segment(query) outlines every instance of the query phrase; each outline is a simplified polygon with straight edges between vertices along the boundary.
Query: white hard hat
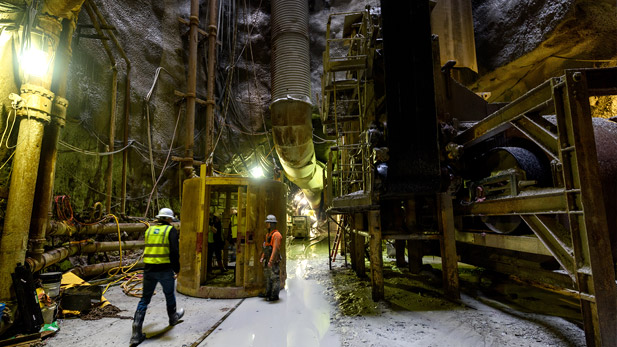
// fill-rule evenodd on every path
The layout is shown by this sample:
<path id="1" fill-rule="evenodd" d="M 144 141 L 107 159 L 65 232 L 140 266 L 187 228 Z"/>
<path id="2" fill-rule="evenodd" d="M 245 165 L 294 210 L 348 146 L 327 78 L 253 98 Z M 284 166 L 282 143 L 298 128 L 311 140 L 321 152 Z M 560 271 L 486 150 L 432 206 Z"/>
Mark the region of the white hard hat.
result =
<path id="1" fill-rule="evenodd" d="M 174 218 L 174 214 L 172 210 L 169 208 L 162 208 L 156 216 L 156 218 L 161 218 L 166 217 L 164 218 L 169 218 L 173 219 Z"/>
<path id="2" fill-rule="evenodd" d="M 265 222 L 268 223 L 277 223 L 277 220 L 275 216 L 273 215 L 268 215 L 266 218 Z"/>

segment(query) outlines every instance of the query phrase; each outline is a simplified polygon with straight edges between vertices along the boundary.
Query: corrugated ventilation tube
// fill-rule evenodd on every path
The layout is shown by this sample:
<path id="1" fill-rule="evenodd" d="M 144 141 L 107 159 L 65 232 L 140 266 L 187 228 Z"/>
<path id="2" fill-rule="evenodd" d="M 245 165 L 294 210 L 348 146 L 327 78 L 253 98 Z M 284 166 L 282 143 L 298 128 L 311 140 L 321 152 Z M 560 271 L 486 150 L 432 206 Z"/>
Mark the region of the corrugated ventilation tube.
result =
<path id="1" fill-rule="evenodd" d="M 323 186 L 323 168 L 316 161 L 312 137 L 310 89 L 309 37 L 308 32 L 308 0 L 272 0 L 272 13 L 271 21 L 272 47 L 271 77 L 272 81 L 272 102 L 270 106 L 274 141 L 276 150 L 287 177 L 295 184 L 302 189 L 312 207 L 316 209 L 320 205 Z"/>

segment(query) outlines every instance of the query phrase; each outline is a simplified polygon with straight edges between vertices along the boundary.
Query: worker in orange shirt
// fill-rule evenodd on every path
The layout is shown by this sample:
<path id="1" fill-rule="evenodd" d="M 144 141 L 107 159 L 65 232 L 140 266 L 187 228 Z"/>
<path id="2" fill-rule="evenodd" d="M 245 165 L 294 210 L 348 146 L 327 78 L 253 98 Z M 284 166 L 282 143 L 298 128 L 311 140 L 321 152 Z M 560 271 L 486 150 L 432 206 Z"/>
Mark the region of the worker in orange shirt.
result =
<path id="1" fill-rule="evenodd" d="M 265 221 L 267 225 L 268 231 L 266 235 L 266 239 L 263 245 L 263 250 L 260 261 L 264 267 L 264 273 L 266 281 L 266 292 L 258 296 L 265 297 L 266 301 L 276 301 L 279 299 L 280 283 L 280 262 L 282 258 L 280 250 L 282 239 L 282 235 L 276 228 L 277 221 L 275 215 L 268 215 Z"/>

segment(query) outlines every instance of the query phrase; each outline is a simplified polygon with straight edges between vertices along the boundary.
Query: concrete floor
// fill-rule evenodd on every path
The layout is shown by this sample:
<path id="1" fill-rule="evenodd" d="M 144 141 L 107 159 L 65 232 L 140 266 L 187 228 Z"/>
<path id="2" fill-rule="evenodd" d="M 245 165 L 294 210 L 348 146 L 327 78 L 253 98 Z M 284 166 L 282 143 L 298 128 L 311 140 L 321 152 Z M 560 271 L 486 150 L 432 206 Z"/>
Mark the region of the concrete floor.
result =
<path id="1" fill-rule="evenodd" d="M 148 337 L 140 346 L 252 346 L 256 347 L 299 346 L 316 346 L 335 347 L 340 346 L 339 338 L 330 326 L 330 307 L 321 293 L 326 289 L 315 281 L 303 278 L 306 261 L 292 261 L 288 262 L 288 277 L 286 289 L 281 291 L 280 301 L 271 303 L 259 298 L 216 300 L 194 298 L 176 293 L 178 307 L 184 307 L 186 311 L 182 323 L 168 328 L 165 301 L 160 284 L 149 306 L 145 320 L 143 330 Z M 86 321 L 79 319 L 64 319 L 59 322 L 60 331 L 54 336 L 44 341 L 47 346 L 127 346 L 131 335 L 131 319 L 104 318 L 94 321 Z M 139 299 L 125 295 L 119 287 L 113 287 L 104 295 L 112 304 L 123 310 L 119 315 L 132 317 Z M 209 331 L 231 310 L 238 306 L 221 324 L 204 339 L 204 335 Z"/>
<path id="2" fill-rule="evenodd" d="M 199 299 L 177 294 L 178 305 L 187 309 L 182 324 L 168 328 L 163 292 L 159 286 L 146 315 L 144 330 L 148 337 L 142 346 L 266 346 L 270 347 L 299 346 L 353 347 L 357 346 L 392 347 L 460 346 L 465 347 L 490 346 L 508 347 L 585 346 L 584 333 L 576 323 L 577 308 L 561 308 L 573 304 L 556 294 L 546 293 L 521 285 L 502 288 L 505 284 L 483 282 L 466 268 L 459 268 L 467 290 L 459 304 L 443 300 L 438 290 L 425 285 L 431 277 L 408 274 L 406 270 L 395 269 L 387 258 L 386 300 L 375 304 L 371 299 L 370 280 L 359 279 L 339 260 L 328 270 L 327 245 L 305 242 L 292 244 L 288 247 L 287 282 L 278 302 L 272 303 L 259 298 L 224 300 Z M 129 346 L 132 319 L 104 318 L 96 321 L 68 319 L 59 322 L 61 330 L 54 336 L 44 341 L 45 346 Z M 114 287 L 105 295 L 111 303 L 123 310 L 119 315 L 132 317 L 139 299 L 124 295 L 119 287 Z M 486 295 L 491 288 L 502 289 L 499 296 Z M 425 257 L 425 263 L 437 262 L 429 257 Z M 230 310 L 234 311 L 218 325 Z"/>

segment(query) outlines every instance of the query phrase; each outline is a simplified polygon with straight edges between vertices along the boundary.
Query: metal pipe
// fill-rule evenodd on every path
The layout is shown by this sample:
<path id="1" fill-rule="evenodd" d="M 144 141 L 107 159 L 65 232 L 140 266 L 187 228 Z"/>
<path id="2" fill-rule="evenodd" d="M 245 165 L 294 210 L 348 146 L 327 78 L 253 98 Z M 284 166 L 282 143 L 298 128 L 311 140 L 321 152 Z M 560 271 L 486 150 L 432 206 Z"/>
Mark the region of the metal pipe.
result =
<path id="1" fill-rule="evenodd" d="M 89 0 L 88 4 L 95 13 L 99 21 L 102 25 L 101 28 L 107 29 L 107 33 L 125 62 L 126 66 L 124 112 L 125 116 L 124 120 L 123 143 L 124 148 L 128 147 L 129 133 L 130 105 L 130 91 L 131 81 L 130 76 L 131 68 L 131 64 L 129 59 L 119 42 L 112 29 L 96 5 L 95 1 Z M 122 172 L 121 185 L 121 215 L 126 215 L 126 189 L 127 177 L 128 151 L 124 150 L 123 153 Z"/>
<path id="2" fill-rule="evenodd" d="M 71 256 L 78 254 L 83 254 L 114 251 L 119 251 L 120 246 L 118 242 L 97 242 L 83 243 L 79 242 L 65 247 L 60 247 L 44 253 L 35 258 L 30 257 L 26 259 L 27 267 L 33 272 L 35 272 L 59 262 Z M 144 248 L 144 241 L 122 241 L 122 249 L 124 250 Z"/>
<path id="3" fill-rule="evenodd" d="M 129 129 L 130 107 L 130 70 L 131 68 L 130 63 L 127 59 L 126 63 L 127 63 L 125 95 L 125 106 L 124 110 L 125 112 L 123 138 L 123 143 L 125 149 L 128 146 L 129 136 Z M 121 210 L 120 214 L 123 216 L 126 215 L 127 176 L 128 156 L 128 151 L 124 149 L 123 154 L 122 166 L 121 189 Z"/>
<path id="4" fill-rule="evenodd" d="M 301 0 L 272 0 L 272 91 L 271 116 L 274 141 L 276 150 L 287 177 L 294 183 L 301 188 L 313 208 L 318 208 L 321 202 L 321 192 L 323 188 L 323 169 L 316 161 L 312 135 L 310 88 L 309 38 L 308 33 L 308 2 Z"/>
<path id="5" fill-rule="evenodd" d="M 209 5 L 208 48 L 207 65 L 207 84 L 206 117 L 206 146 L 205 150 L 206 176 L 212 176 L 213 166 L 212 168 L 214 152 L 214 115 L 215 99 L 214 95 L 215 89 L 216 52 L 217 28 L 217 8 L 218 0 L 210 0 Z"/>
<path id="6" fill-rule="evenodd" d="M 55 177 L 58 142 L 61 130 L 65 125 L 68 102 L 65 98 L 67 90 L 68 70 L 72 55 L 71 43 L 73 34 L 75 30 L 77 17 L 75 16 L 71 19 L 65 19 L 62 23 L 63 27 L 58 48 L 56 54 L 54 71 L 51 88 L 56 93 L 51 115 L 51 122 L 44 134 L 35 195 L 35 201 L 40 202 L 34 206 L 28 243 L 28 251 L 30 255 L 43 253 L 43 248 L 45 241 L 45 234 L 51 214 L 53 187 Z"/>
<path id="7" fill-rule="evenodd" d="M 87 278 L 97 276 L 106 273 L 112 269 L 117 268 L 121 266 L 120 261 L 114 261 L 116 262 L 111 262 L 95 264 L 91 265 L 79 266 L 72 269 L 71 272 L 77 275 L 81 278 Z M 134 260 L 125 260 L 122 262 L 122 266 L 128 266 L 133 264 Z M 139 261 L 133 268 L 144 268 L 144 261 Z"/>
<path id="8" fill-rule="evenodd" d="M 25 74 L 20 90 L 24 105 L 17 114 L 21 117 L 10 183 L 9 197 L 6 210 L 3 233 L 0 242 L 0 301 L 11 299 L 12 275 L 17 264 L 23 263 L 26 252 L 33 207 L 34 197 L 39 165 L 44 128 L 50 121 L 54 94 L 50 91 L 53 67 L 43 77 L 35 77 Z M 45 34 L 38 37 L 42 47 L 47 53 L 49 57 L 53 57 L 56 51 L 62 26 L 58 19 L 40 13 L 37 17 L 38 29 Z"/>
<path id="9" fill-rule="evenodd" d="M 85 235 L 108 234 L 117 233 L 118 226 L 122 232 L 132 233 L 139 232 L 144 232 L 149 227 L 143 223 L 120 223 L 119 225 L 115 223 L 111 223 L 88 225 L 82 226 L 78 228 L 74 226 L 64 223 L 55 221 L 51 221 L 49 224 L 46 232 L 47 236 L 74 235 Z"/>
<path id="10" fill-rule="evenodd" d="M 193 165 L 194 132 L 196 97 L 197 60 L 199 15 L 199 0 L 191 0 L 190 10 L 189 45 L 189 53 L 186 101 L 186 124 L 185 147 L 185 158 L 183 168 L 187 177 L 196 177 Z"/>
<path id="11" fill-rule="evenodd" d="M 112 81 L 111 104 L 109 127 L 109 136 L 108 151 L 113 153 L 114 149 L 116 112 L 117 94 L 118 72 L 117 67 L 115 64 L 112 69 Z M 108 155 L 108 164 L 106 170 L 106 210 L 107 214 L 111 213 L 112 194 L 113 174 L 113 155 Z"/>
<path id="12" fill-rule="evenodd" d="M 109 142 L 109 151 L 113 151 L 114 148 L 116 108 L 117 95 L 117 63 L 109 46 L 105 40 L 100 40 L 108 57 L 113 71 L 112 76 L 112 88 L 110 117 Z M 111 202 L 113 163 L 113 155 L 108 155 L 108 163 L 105 177 L 106 185 L 106 212 L 111 213 Z M 102 38 L 104 35 L 90 2 L 85 2 L 84 6 L 98 35 Z"/>

